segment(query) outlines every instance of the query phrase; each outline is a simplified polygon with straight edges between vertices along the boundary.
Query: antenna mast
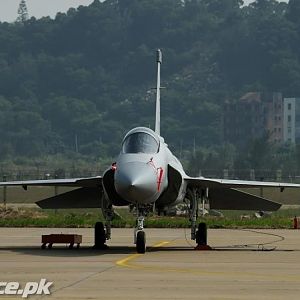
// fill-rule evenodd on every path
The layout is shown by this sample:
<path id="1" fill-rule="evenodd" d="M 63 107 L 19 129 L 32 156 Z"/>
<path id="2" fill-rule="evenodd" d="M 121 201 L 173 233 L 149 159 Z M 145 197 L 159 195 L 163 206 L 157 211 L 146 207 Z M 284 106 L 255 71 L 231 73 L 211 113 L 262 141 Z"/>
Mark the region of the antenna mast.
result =
<path id="1" fill-rule="evenodd" d="M 162 62 L 162 53 L 160 49 L 157 50 L 157 55 L 156 59 L 157 63 L 157 78 L 156 97 L 156 110 L 155 129 L 155 134 L 156 132 L 159 136 L 160 134 L 160 87 L 161 89 L 160 82 L 160 69 Z"/>

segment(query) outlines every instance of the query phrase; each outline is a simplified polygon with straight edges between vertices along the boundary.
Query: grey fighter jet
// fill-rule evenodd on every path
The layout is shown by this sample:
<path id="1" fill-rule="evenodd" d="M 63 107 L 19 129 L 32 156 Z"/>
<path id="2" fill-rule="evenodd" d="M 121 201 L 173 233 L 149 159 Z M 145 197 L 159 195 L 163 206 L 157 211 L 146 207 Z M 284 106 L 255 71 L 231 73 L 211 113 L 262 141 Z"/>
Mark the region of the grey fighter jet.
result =
<path id="1" fill-rule="evenodd" d="M 22 186 L 26 191 L 28 186 L 66 186 L 78 188 L 37 202 L 40 207 L 46 209 L 73 208 L 101 208 L 106 223 L 97 222 L 95 226 L 95 248 L 104 248 L 106 241 L 111 238 L 111 223 L 113 216 L 113 206 L 135 206 L 137 218 L 134 234 L 134 241 L 138 253 L 144 253 L 146 249 L 146 239 L 144 229 L 144 219 L 148 211 L 154 209 L 160 212 L 168 206 L 185 201 L 188 205 L 191 224 L 191 239 L 198 243 L 206 239 L 205 226 L 197 225 L 197 221 L 199 205 L 209 204 L 210 209 L 215 209 L 271 211 L 279 209 L 280 204 L 236 189 L 239 188 L 268 187 L 278 188 L 282 190 L 286 187 L 299 188 L 299 184 L 217 179 L 210 179 L 202 177 L 191 177 L 187 175 L 178 159 L 172 154 L 160 133 L 160 69 L 162 62 L 162 52 L 158 50 L 157 55 L 156 119 L 154 131 L 145 127 L 138 127 L 131 130 L 124 137 L 120 153 L 116 160 L 102 176 L 86 178 L 1 182 L 0 186 Z"/>

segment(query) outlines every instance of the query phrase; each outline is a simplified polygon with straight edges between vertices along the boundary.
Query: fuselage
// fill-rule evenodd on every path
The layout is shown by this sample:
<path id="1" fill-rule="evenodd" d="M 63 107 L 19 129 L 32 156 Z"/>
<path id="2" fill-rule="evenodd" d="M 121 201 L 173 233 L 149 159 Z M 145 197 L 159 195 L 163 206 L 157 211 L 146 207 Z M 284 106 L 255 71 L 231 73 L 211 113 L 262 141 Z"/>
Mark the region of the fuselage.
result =
<path id="1" fill-rule="evenodd" d="M 122 144 L 122 149 L 116 161 L 112 166 L 111 169 L 106 171 L 103 177 L 108 177 L 108 174 L 113 174 L 113 185 L 116 194 L 113 198 L 119 198 L 129 203 L 145 205 L 155 202 L 159 205 L 165 205 L 169 203 L 175 202 L 178 198 L 182 198 L 184 186 L 182 178 L 185 174 L 181 164 L 175 156 L 171 152 L 161 136 L 157 135 L 153 130 L 143 127 L 137 127 L 128 132 L 124 138 Z M 176 172 L 176 176 L 170 176 L 170 172 Z M 104 190 L 108 190 L 109 186 L 105 187 L 105 179 L 104 181 Z M 106 197 L 113 197 L 113 196 L 106 193 Z M 113 202 L 115 199 L 109 199 Z"/>

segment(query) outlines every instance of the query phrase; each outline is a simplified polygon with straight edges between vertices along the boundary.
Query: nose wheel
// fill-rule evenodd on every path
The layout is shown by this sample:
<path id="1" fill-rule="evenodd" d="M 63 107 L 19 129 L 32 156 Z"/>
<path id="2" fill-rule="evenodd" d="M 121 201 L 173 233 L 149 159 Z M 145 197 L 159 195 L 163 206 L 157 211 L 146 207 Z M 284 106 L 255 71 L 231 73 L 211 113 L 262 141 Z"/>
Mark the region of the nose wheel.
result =
<path id="1" fill-rule="evenodd" d="M 144 231 L 138 231 L 136 235 L 136 249 L 137 253 L 144 254 L 146 250 L 146 235 Z"/>
<path id="2" fill-rule="evenodd" d="M 137 216 L 136 227 L 134 231 L 134 241 L 136 245 L 136 249 L 137 253 L 144 254 L 146 251 L 146 235 L 144 231 L 143 232 L 144 226 L 145 212 L 145 208 L 137 206 Z"/>

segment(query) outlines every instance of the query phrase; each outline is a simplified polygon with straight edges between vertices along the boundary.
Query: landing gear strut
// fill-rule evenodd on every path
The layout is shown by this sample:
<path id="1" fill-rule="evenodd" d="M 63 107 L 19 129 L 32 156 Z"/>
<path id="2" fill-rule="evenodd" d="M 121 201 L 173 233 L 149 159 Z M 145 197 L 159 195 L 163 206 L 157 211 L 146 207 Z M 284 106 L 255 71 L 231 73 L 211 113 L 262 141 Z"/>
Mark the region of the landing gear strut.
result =
<path id="1" fill-rule="evenodd" d="M 136 227 L 134 231 L 134 242 L 136 245 L 136 249 L 137 253 L 139 253 L 144 254 L 146 251 L 146 235 L 144 231 L 143 232 L 144 226 L 144 219 L 146 209 L 142 207 L 138 206 L 137 205 L 137 210 L 136 208 L 137 214 Z"/>
<path id="2" fill-rule="evenodd" d="M 202 212 L 204 216 L 204 207 L 205 201 L 208 201 L 208 189 L 202 190 L 204 189 L 199 189 L 195 188 L 191 191 L 190 196 L 190 210 L 191 232 L 191 238 L 192 240 L 196 240 L 197 246 L 194 248 L 197 250 L 209 250 L 212 248 L 211 247 L 207 245 L 207 227 L 206 223 L 202 222 L 198 224 L 198 231 L 197 228 L 197 223 L 199 208 L 199 200 L 201 200 L 202 208 Z"/>
<path id="3" fill-rule="evenodd" d="M 104 197 L 102 197 L 101 209 L 102 211 L 103 216 L 105 219 L 105 225 L 101 222 L 96 222 L 95 227 L 94 245 L 93 249 L 108 249 L 108 247 L 106 244 L 106 240 L 109 240 L 111 237 L 111 224 L 113 217 L 114 213 L 112 208 L 112 204 L 109 203 L 105 201 Z"/>
<path id="4" fill-rule="evenodd" d="M 191 239 L 194 240 L 196 239 L 197 217 L 198 218 L 199 193 L 198 189 L 193 189 L 191 192 L 190 196 L 191 200 L 190 205 L 190 212 L 191 230 Z"/>

